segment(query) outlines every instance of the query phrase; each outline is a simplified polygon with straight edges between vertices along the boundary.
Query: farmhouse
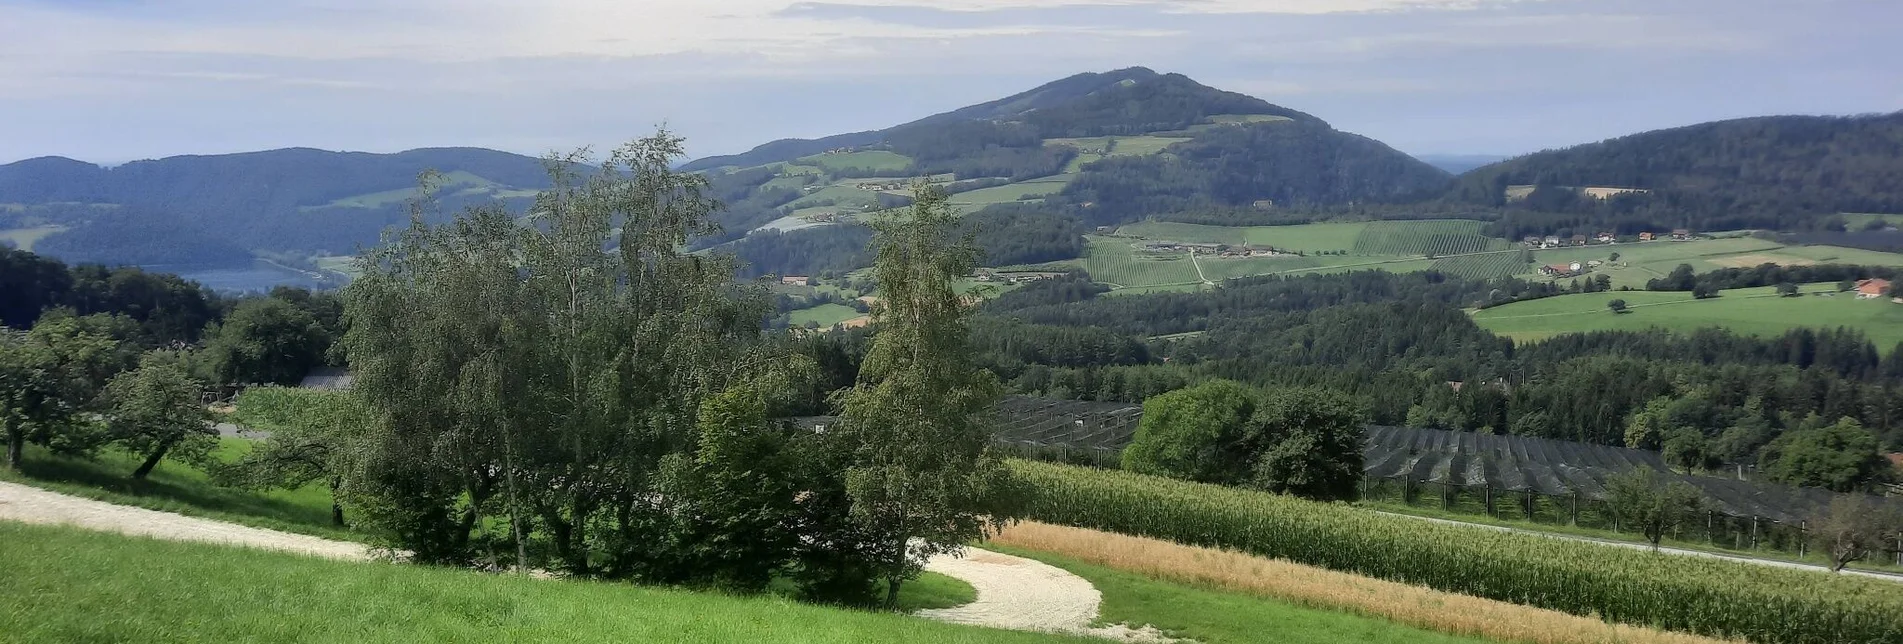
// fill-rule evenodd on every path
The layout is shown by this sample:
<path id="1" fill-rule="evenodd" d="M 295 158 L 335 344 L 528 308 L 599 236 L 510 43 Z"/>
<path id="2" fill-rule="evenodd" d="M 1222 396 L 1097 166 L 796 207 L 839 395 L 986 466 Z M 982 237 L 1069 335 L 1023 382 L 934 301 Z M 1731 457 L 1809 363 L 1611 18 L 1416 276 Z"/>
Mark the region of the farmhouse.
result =
<path id="1" fill-rule="evenodd" d="M 1645 242 L 1654 241 L 1654 234 L 1651 232 L 1643 232 L 1639 234 L 1639 241 Z"/>
<path id="2" fill-rule="evenodd" d="M 1595 239 L 1600 243 L 1613 243 L 1617 237 L 1611 232 L 1599 232 Z"/>
<path id="3" fill-rule="evenodd" d="M 1874 299 L 1882 297 L 1889 292 L 1892 284 L 1889 280 L 1879 279 L 1866 279 L 1858 282 L 1856 286 L 1857 295 L 1858 299 Z"/>
<path id="4" fill-rule="evenodd" d="M 1571 239 L 1572 244 L 1576 246 L 1585 246 L 1588 242 L 1588 238 L 1583 234 L 1574 234 Z"/>
<path id="5" fill-rule="evenodd" d="M 1536 235 L 1528 235 L 1523 238 L 1524 243 L 1529 246 L 1538 246 L 1542 239 Z"/>
<path id="6" fill-rule="evenodd" d="M 810 276 L 783 276 L 780 280 L 781 285 L 796 286 L 810 286 L 811 279 Z"/>
<path id="7" fill-rule="evenodd" d="M 1252 205 L 1253 208 L 1265 210 L 1274 208 L 1274 200 L 1263 199 L 1261 200 L 1255 200 Z"/>
<path id="8" fill-rule="evenodd" d="M 1584 272 L 1584 267 L 1578 263 L 1574 263 L 1563 265 L 1547 265 L 1540 268 L 1541 274 L 1548 277 L 1561 278 L 1578 276 Z"/>
<path id="9" fill-rule="evenodd" d="M 1692 238 L 1693 234 L 1689 229 L 1680 228 L 1672 230 L 1672 238 L 1675 240 L 1687 240 Z"/>
<path id="10" fill-rule="evenodd" d="M 1554 235 L 1548 235 L 1543 240 L 1543 246 L 1555 247 L 1559 246 L 1561 242 L 1560 238 Z"/>

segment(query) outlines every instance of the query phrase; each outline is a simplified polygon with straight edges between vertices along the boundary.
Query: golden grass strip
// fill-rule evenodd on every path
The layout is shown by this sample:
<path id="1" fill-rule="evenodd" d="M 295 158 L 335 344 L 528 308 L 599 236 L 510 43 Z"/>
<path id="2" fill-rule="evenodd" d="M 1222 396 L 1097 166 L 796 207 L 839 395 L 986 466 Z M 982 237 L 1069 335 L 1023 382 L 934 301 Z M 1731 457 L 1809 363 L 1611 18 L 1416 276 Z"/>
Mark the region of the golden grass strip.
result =
<path id="1" fill-rule="evenodd" d="M 1711 644 L 1724 640 L 1605 622 L 1597 619 L 1382 580 L 1231 551 L 1183 545 L 1160 540 L 1024 521 L 991 538 L 991 543 L 1049 553 L 1149 577 L 1260 596 L 1316 608 L 1339 609 L 1444 633 L 1537 644 Z"/>

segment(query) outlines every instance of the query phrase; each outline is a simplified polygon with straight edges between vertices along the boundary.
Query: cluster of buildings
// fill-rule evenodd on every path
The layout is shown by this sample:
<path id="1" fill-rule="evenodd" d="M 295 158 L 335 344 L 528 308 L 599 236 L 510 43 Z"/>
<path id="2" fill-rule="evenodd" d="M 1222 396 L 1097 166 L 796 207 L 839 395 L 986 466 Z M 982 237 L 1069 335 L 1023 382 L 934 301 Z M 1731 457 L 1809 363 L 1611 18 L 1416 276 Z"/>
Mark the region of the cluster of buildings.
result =
<path id="1" fill-rule="evenodd" d="M 975 281 L 989 283 L 996 282 L 1010 284 L 1034 282 L 1064 276 L 1063 272 L 1021 271 L 997 272 L 984 269 L 979 269 L 971 276 Z"/>
<path id="2" fill-rule="evenodd" d="M 1271 247 L 1234 246 L 1226 244 L 1208 243 L 1192 243 L 1160 241 L 1144 243 L 1142 250 L 1153 252 L 1187 252 L 1224 258 L 1268 257 L 1286 254 Z"/>
<path id="3" fill-rule="evenodd" d="M 902 180 L 894 180 L 883 182 L 863 182 L 857 183 L 853 186 L 860 190 L 873 192 L 906 190 L 909 186 L 909 182 Z"/>
<path id="4" fill-rule="evenodd" d="M 1599 260 L 1592 260 L 1586 263 L 1576 262 L 1566 264 L 1544 265 L 1540 267 L 1540 273 L 1544 276 L 1552 278 L 1561 278 L 1576 277 L 1588 273 L 1594 268 L 1600 267 L 1604 263 Z"/>
<path id="5" fill-rule="evenodd" d="M 1592 244 L 1614 244 L 1620 241 L 1618 236 L 1612 232 L 1600 232 L 1590 237 L 1583 234 L 1576 234 L 1566 238 L 1555 235 L 1544 236 L 1530 235 L 1523 238 L 1523 242 L 1528 248 L 1543 249 L 1558 248 L 1572 246 L 1586 246 Z M 1646 242 L 1668 239 L 1679 241 L 1691 240 L 1696 237 L 1690 229 L 1674 229 L 1670 234 L 1647 232 L 1638 233 L 1635 241 Z"/>

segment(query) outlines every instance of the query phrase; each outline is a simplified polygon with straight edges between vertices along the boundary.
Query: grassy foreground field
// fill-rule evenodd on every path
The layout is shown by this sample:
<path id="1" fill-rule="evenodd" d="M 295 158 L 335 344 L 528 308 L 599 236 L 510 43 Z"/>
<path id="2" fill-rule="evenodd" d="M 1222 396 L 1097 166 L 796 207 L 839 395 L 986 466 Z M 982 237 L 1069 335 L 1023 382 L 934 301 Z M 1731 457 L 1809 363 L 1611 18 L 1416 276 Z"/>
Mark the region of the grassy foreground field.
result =
<path id="1" fill-rule="evenodd" d="M 1046 522 L 1247 552 L 1359 575 L 1625 623 L 1724 638 L 1740 638 L 1767 644 L 1808 644 L 1814 642 L 1886 643 L 1903 641 L 1903 595 L 1892 582 L 1689 557 L 1675 557 L 1612 546 L 1424 522 L 1265 493 L 1110 471 L 1016 461 L 1011 466 L 1036 493 L 1028 506 L 1031 518 Z"/>
<path id="2" fill-rule="evenodd" d="M 1851 327 L 1865 332 L 1881 352 L 1888 352 L 1903 341 L 1903 307 L 1884 299 L 1858 300 L 1853 293 L 1820 294 L 1835 291 L 1836 284 L 1806 284 L 1800 297 L 1779 297 L 1771 287 L 1722 291 L 1720 297 L 1697 301 L 1689 292 L 1620 291 L 1558 296 L 1498 306 L 1473 313 L 1474 320 L 1485 329 L 1524 342 L 1537 341 L 1560 334 L 1607 330 L 1639 330 L 1656 327 L 1683 333 L 1706 327 L 1723 327 L 1737 333 L 1764 337 L 1780 335 L 1791 329 L 1803 327 Z M 1612 299 L 1624 299 L 1630 308 L 1628 313 L 1614 314 L 1605 305 Z"/>
<path id="3" fill-rule="evenodd" d="M 772 597 L 745 598 L 616 584 L 560 581 L 377 563 L 348 563 L 221 546 L 163 542 L 69 529 L 0 523 L 0 595 L 9 599 L 0 616 L 0 641 L 274 642 L 666 641 L 671 642 L 1045 642 L 1085 640 L 945 624 L 906 616 L 812 606 Z"/>

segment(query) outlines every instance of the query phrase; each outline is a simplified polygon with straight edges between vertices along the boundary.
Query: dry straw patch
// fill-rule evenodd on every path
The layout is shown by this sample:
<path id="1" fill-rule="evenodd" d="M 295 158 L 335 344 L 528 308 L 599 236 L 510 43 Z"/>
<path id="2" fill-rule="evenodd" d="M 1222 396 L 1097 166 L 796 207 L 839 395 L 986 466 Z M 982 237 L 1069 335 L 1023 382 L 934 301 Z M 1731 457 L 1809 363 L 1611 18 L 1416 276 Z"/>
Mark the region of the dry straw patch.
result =
<path id="1" fill-rule="evenodd" d="M 1704 644 L 1726 641 L 1625 625 L 1610 624 L 1596 619 L 1381 580 L 1236 552 L 1184 545 L 1160 540 L 1024 521 L 993 537 L 991 543 L 1060 555 L 1103 566 L 1167 580 L 1246 593 L 1319 608 L 1340 609 L 1445 633 L 1540 644 Z"/>

